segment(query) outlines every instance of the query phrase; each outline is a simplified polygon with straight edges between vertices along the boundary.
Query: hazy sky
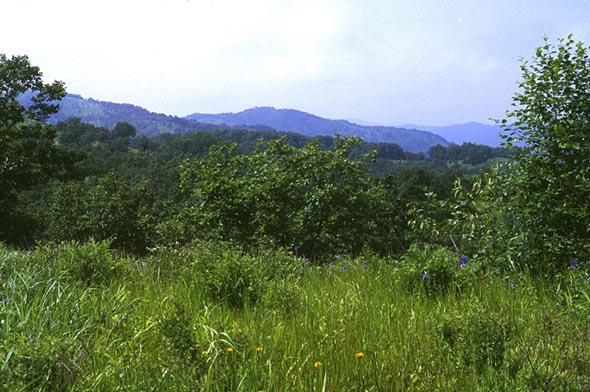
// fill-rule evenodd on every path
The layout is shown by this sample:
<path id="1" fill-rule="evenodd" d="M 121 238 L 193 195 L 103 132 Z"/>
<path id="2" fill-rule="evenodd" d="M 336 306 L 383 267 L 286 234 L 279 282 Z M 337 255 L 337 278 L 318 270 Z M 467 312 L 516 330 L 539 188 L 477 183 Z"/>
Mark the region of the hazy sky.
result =
<path id="1" fill-rule="evenodd" d="M 575 39 L 590 43 L 590 1 L 586 0 L 340 0 L 0 0 L 0 53 L 29 55 L 32 64 L 40 66 L 48 82 L 55 79 L 64 81 L 69 92 L 96 99 L 135 104 L 153 111 L 182 116 L 195 112 L 211 113 L 240 111 L 253 106 L 269 106 L 299 109 L 332 119 L 352 119 L 385 125 L 408 123 L 442 125 L 499 118 L 508 109 L 520 78 L 519 57 L 530 58 L 546 36 L 554 41 L 573 32 Z"/>

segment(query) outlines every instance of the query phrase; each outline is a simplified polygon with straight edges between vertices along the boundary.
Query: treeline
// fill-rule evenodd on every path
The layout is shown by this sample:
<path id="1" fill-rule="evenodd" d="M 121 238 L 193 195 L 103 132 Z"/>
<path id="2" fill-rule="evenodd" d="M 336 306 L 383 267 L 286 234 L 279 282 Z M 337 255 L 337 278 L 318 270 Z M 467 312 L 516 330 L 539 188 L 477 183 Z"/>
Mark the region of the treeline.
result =
<path id="1" fill-rule="evenodd" d="M 423 154 L 406 153 L 398 145 L 363 143 L 360 139 L 323 137 L 311 139 L 295 133 L 281 133 L 273 131 L 223 130 L 163 135 L 154 138 L 136 137 L 135 129 L 127 123 L 118 122 L 112 130 L 84 123 L 77 117 L 56 124 L 56 149 L 69 158 L 60 176 L 20 193 L 8 217 L 12 222 L 10 233 L 5 233 L 3 241 L 18 245 L 30 245 L 40 241 L 111 240 L 112 246 L 140 254 L 150 247 L 201 240 L 221 240 L 239 243 L 247 247 L 264 246 L 297 247 L 310 257 L 342 252 L 359 253 L 364 247 L 380 254 L 401 253 L 409 245 L 412 236 L 407 227 L 407 204 L 424 199 L 427 192 L 450 196 L 454 181 L 463 175 L 461 169 L 427 159 Z M 375 176 L 376 168 L 388 165 L 388 173 Z"/>

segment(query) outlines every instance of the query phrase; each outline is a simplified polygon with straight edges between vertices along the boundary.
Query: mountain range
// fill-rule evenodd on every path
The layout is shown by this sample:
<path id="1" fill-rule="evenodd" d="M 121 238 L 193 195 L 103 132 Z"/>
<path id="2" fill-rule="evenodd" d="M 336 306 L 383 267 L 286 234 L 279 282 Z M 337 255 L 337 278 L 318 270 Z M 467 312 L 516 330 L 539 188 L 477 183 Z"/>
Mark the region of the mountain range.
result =
<path id="1" fill-rule="evenodd" d="M 369 142 L 396 143 L 408 152 L 427 152 L 430 147 L 438 144 L 446 146 L 452 143 L 460 144 L 466 142 L 495 146 L 499 144 L 498 129 L 492 126 L 476 123 L 445 127 L 423 127 L 412 125 L 406 125 L 397 127 L 389 126 L 363 125 L 344 120 L 331 120 L 301 111 L 290 109 L 276 109 L 272 107 L 256 107 L 237 113 L 224 113 L 214 114 L 194 113 L 185 117 L 180 117 L 151 112 L 139 106 L 128 104 L 123 104 L 87 99 L 75 94 L 68 94 L 61 102 L 59 112 L 50 118 L 52 123 L 72 117 L 79 117 L 82 121 L 111 129 L 121 120 L 135 126 L 138 135 L 153 136 L 165 133 L 186 133 L 200 130 L 229 129 L 292 131 L 311 137 L 322 135 L 332 136 L 336 134 L 358 136 Z"/>

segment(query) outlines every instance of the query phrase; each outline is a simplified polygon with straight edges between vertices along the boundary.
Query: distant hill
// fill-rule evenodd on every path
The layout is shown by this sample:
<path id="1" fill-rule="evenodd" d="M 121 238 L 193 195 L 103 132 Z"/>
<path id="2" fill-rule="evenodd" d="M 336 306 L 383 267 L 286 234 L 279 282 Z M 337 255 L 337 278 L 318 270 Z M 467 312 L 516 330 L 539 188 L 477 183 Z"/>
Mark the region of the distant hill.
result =
<path id="1" fill-rule="evenodd" d="M 430 147 L 439 144 L 447 147 L 450 143 L 444 138 L 427 131 L 395 127 L 377 126 L 366 126 L 357 124 L 344 120 L 331 120 L 293 109 L 276 109 L 272 107 L 256 107 L 237 113 L 231 113 L 209 114 L 195 113 L 184 118 L 200 122 L 234 127 L 239 125 L 254 126 L 264 125 L 280 131 L 292 131 L 308 136 L 327 135 L 331 136 L 336 133 L 361 137 L 368 142 L 396 143 L 406 151 L 416 153 L 421 152 L 427 152 Z"/>
<path id="2" fill-rule="evenodd" d="M 138 135 L 152 136 L 156 136 L 163 133 L 186 133 L 198 130 L 207 130 L 220 128 L 219 126 L 210 124 L 204 124 L 173 116 L 151 112 L 141 107 L 129 104 L 123 104 L 87 99 L 75 94 L 69 94 L 60 102 L 60 111 L 51 117 L 50 122 L 54 123 L 72 117 L 79 117 L 84 122 L 98 126 L 102 126 L 111 129 L 120 121 L 129 123 L 136 128 Z"/>
<path id="3" fill-rule="evenodd" d="M 291 131 L 310 137 L 322 135 L 332 136 L 336 133 L 361 137 L 368 142 L 397 144 L 405 151 L 414 153 L 427 152 L 430 147 L 439 144 L 446 146 L 450 144 L 445 138 L 428 131 L 396 127 L 359 125 L 345 120 L 330 120 L 301 111 L 289 109 L 277 109 L 270 107 L 259 107 L 245 110 L 238 113 L 204 114 L 196 113 L 183 118 L 151 112 L 139 106 L 101 101 L 70 93 L 60 102 L 60 111 L 49 119 L 53 123 L 73 117 L 79 117 L 84 122 L 111 129 L 120 121 L 129 123 L 135 127 L 138 135 L 153 136 L 168 133 L 178 133 L 182 134 L 200 130 L 231 129 Z M 24 96 L 19 99 L 25 102 L 29 99 Z"/>
<path id="4" fill-rule="evenodd" d="M 466 142 L 487 145 L 493 147 L 498 147 L 504 140 L 498 135 L 503 131 L 498 125 L 490 125 L 474 122 L 469 122 L 467 123 L 439 127 L 431 126 L 424 126 L 409 124 L 404 124 L 400 126 L 432 132 L 444 138 L 452 143 L 460 145 Z"/>

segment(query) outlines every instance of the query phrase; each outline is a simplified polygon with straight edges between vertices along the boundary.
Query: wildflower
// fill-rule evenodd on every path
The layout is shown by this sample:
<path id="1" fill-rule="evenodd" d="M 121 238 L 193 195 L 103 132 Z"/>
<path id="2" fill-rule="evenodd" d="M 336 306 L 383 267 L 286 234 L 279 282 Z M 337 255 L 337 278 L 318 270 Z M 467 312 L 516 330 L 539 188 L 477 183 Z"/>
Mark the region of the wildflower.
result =
<path id="1" fill-rule="evenodd" d="M 424 280 L 428 279 L 428 275 L 427 272 L 424 272 L 422 276 L 423 281 Z"/>
<path id="2" fill-rule="evenodd" d="M 263 348 L 259 346 L 259 347 L 256 348 L 256 352 L 259 353 L 261 353 L 263 350 Z"/>
<path id="3" fill-rule="evenodd" d="M 234 349 L 232 347 L 228 347 L 226 350 L 226 353 L 230 354 L 233 353 Z"/>
<path id="4" fill-rule="evenodd" d="M 369 267 L 369 266 L 366 262 L 363 266 L 363 267 L 366 271 Z"/>
<path id="5" fill-rule="evenodd" d="M 460 264 L 463 266 L 467 264 L 467 259 L 468 258 L 464 257 L 462 259 L 461 257 Z"/>
<path id="6" fill-rule="evenodd" d="M 574 258 L 572 265 L 571 264 L 571 269 L 577 269 L 578 267 L 576 260 Z"/>
<path id="7" fill-rule="evenodd" d="M 289 251 L 288 254 L 290 256 L 294 256 L 294 252 L 293 251 Z"/>
<path id="8" fill-rule="evenodd" d="M 299 248 L 299 246 L 298 245 L 294 245 L 293 248 L 296 252 Z"/>
<path id="9" fill-rule="evenodd" d="M 585 280 L 588 280 L 586 281 L 590 280 L 590 275 L 586 274 L 585 276 Z"/>
<path id="10" fill-rule="evenodd" d="M 355 355 L 356 358 L 359 359 L 359 360 L 364 358 L 365 354 L 362 352 L 357 352 Z"/>
<path id="11" fill-rule="evenodd" d="M 196 349 L 200 349 L 201 348 L 201 344 L 200 343 L 196 343 L 195 346 Z"/>
<path id="12" fill-rule="evenodd" d="M 511 288 L 515 288 L 515 283 L 513 282 L 510 283 Z"/>
<path id="13" fill-rule="evenodd" d="M 335 255 L 335 258 L 339 259 L 342 258 L 342 254 L 340 253 L 339 253 Z"/>
<path id="14" fill-rule="evenodd" d="M 125 372 L 124 373 L 124 369 L 120 369 L 118 372 L 119 377 L 122 377 L 123 376 Z"/>
<path id="15" fill-rule="evenodd" d="M 2 298 L 1 304 L 5 304 L 9 302 L 9 299 L 7 298 Z"/>
<path id="16" fill-rule="evenodd" d="M 347 269 L 346 265 L 345 265 L 341 267 L 340 266 L 340 270 L 344 270 L 343 271 Z"/>
<path id="17" fill-rule="evenodd" d="M 322 366 L 322 362 L 316 361 L 313 366 L 316 368 L 320 368 Z"/>
<path id="18" fill-rule="evenodd" d="M 305 254 L 302 254 L 301 258 L 306 259 L 308 258 L 308 255 L 304 253 Z"/>
<path id="19" fill-rule="evenodd" d="M 329 264 L 329 268 L 330 267 L 334 266 L 334 262 L 330 262 Z"/>

